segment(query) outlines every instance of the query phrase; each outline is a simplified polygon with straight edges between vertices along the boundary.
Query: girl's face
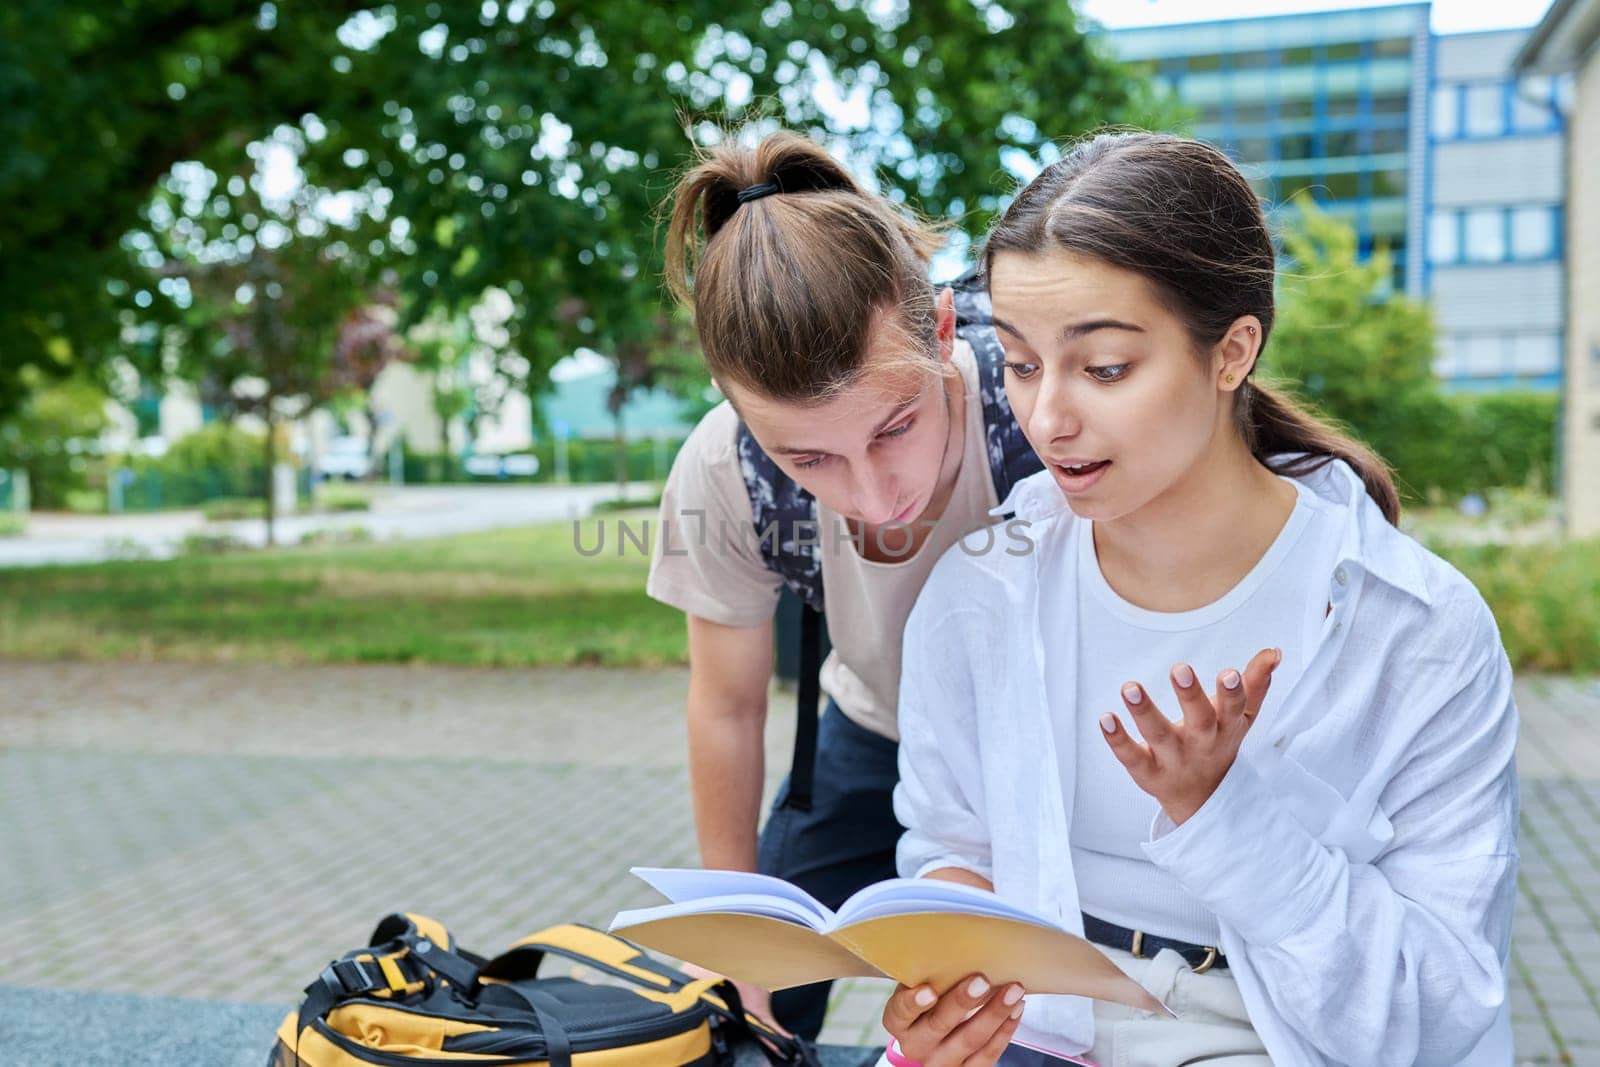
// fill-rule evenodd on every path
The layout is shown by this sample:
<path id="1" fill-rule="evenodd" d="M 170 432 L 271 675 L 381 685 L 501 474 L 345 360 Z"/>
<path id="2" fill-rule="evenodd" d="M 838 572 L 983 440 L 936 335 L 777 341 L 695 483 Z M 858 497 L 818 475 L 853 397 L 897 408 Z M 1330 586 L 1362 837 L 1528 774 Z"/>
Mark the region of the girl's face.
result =
<path id="1" fill-rule="evenodd" d="M 1135 514 L 1179 485 L 1231 429 L 1232 387 L 1222 384 L 1226 372 L 1243 379 L 1220 351 L 1201 360 L 1180 320 L 1162 304 L 1153 286 L 1140 275 L 1066 250 L 1036 254 L 1001 252 L 992 261 L 990 286 L 996 328 L 1007 357 L 1007 395 L 1021 428 L 1060 486 L 1074 514 L 1104 523 Z"/>
<path id="2" fill-rule="evenodd" d="M 728 392 L 753 436 L 781 470 L 837 514 L 875 527 L 890 522 L 912 522 L 925 511 L 936 493 L 951 431 L 942 377 L 925 354 L 915 351 L 916 342 L 881 316 L 869 333 L 869 362 L 860 380 L 825 403 L 806 405 L 776 401 L 748 389 L 736 388 Z M 954 318 L 947 294 L 939 303 L 938 342 L 940 363 L 947 365 L 952 353 Z"/>

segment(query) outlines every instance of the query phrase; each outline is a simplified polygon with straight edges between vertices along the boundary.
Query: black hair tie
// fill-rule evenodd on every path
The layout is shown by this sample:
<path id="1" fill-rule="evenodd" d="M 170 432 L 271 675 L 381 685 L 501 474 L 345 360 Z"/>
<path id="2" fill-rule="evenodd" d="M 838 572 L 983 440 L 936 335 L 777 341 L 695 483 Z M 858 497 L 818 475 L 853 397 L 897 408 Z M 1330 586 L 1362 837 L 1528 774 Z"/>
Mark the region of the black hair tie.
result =
<path id="1" fill-rule="evenodd" d="M 737 194 L 737 201 L 741 205 L 782 191 L 776 182 L 765 182 L 739 190 Z"/>

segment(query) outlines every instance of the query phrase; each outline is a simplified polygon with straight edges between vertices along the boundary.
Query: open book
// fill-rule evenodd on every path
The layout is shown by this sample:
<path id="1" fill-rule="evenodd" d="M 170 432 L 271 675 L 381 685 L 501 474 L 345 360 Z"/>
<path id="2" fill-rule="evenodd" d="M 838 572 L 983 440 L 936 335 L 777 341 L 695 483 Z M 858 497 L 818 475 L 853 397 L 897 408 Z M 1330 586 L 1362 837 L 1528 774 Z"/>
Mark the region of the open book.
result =
<path id="1" fill-rule="evenodd" d="M 771 990 L 846 977 L 888 977 L 908 986 L 925 983 L 942 992 L 973 973 L 982 973 L 995 985 L 1017 981 L 1031 994 L 1077 994 L 1166 1014 L 1168 1010 L 1089 942 L 1060 928 L 1056 923 L 1008 903 L 992 892 L 940 880 L 899 878 L 874 884 L 856 893 L 835 912 L 784 880 L 743 872 L 636 868 L 632 871 L 673 903 L 618 913 L 609 930 L 642 945 L 721 974 Z"/>

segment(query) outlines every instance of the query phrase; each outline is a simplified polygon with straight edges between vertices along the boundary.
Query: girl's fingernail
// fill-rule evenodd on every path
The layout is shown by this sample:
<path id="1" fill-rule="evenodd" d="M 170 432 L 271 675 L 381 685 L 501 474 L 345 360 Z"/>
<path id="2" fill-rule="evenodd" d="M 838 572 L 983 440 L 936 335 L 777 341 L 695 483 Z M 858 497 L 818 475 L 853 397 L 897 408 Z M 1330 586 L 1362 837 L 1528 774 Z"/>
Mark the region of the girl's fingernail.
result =
<path id="1" fill-rule="evenodd" d="M 1108 713 L 1101 716 L 1099 722 L 1104 732 L 1108 735 L 1114 734 L 1116 730 L 1116 718 L 1112 715 Z"/>
<path id="2" fill-rule="evenodd" d="M 1019 985 L 1012 985 L 1006 991 L 1003 998 L 1005 1004 L 1012 1005 L 1020 1001 L 1023 995 L 1023 988 Z"/>
<path id="3" fill-rule="evenodd" d="M 1188 665 L 1179 665 L 1173 669 L 1173 677 L 1176 683 L 1182 688 L 1186 689 L 1195 685 L 1195 676 L 1193 671 Z"/>
<path id="4" fill-rule="evenodd" d="M 1281 648 L 1274 648 L 1275 657 L 1273 665 L 1275 668 L 1282 663 L 1283 655 Z"/>
<path id="5" fill-rule="evenodd" d="M 1241 683 L 1241 678 L 1238 672 L 1230 669 L 1223 674 L 1222 681 L 1224 686 L 1230 690 L 1237 690 Z"/>
<path id="6" fill-rule="evenodd" d="M 1019 1018 L 1023 1013 L 1025 1005 L 1018 1003 L 1013 1009 L 1009 1017 L 1014 1020 Z"/>
<path id="7" fill-rule="evenodd" d="M 926 1008 L 932 1005 L 936 1000 L 936 996 L 932 990 L 925 987 L 918 990 L 914 996 L 914 1003 L 921 1008 Z"/>
<path id="8" fill-rule="evenodd" d="M 1129 683 L 1123 687 L 1121 691 L 1124 698 L 1128 703 L 1136 705 L 1142 702 L 1143 696 L 1141 689 L 1137 684 Z"/>
<path id="9" fill-rule="evenodd" d="M 973 998 L 980 998 L 987 994 L 990 987 L 986 980 L 980 976 L 973 979 L 969 985 L 967 991 L 969 996 Z"/>

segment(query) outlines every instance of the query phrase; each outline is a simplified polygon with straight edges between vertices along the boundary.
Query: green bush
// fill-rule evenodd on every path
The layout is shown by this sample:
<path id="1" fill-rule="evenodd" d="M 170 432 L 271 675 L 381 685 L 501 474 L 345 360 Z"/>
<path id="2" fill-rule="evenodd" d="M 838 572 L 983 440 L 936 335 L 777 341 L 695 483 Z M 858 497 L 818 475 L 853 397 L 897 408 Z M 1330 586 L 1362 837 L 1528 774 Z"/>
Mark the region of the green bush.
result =
<path id="1" fill-rule="evenodd" d="M 266 510 L 264 500 L 260 498 L 220 497 L 203 503 L 201 510 L 204 518 L 211 522 L 234 521 L 252 519 L 264 519 Z"/>
<path id="2" fill-rule="evenodd" d="M 1552 482 L 1558 397 L 1549 393 L 1511 392 L 1488 394 L 1435 394 L 1411 397 L 1395 406 L 1394 417 L 1379 428 L 1379 434 L 1363 434 L 1393 465 L 1405 496 L 1414 501 L 1437 499 L 1454 500 L 1495 487 L 1549 488 Z"/>
<path id="3" fill-rule="evenodd" d="M 375 539 L 372 531 L 362 526 L 350 526 L 348 527 L 333 527 L 309 530 L 302 534 L 299 543 L 303 546 L 318 546 L 360 544 L 372 543 Z"/>
<path id="4" fill-rule="evenodd" d="M 92 488 L 73 488 L 67 490 L 62 503 L 67 511 L 83 514 L 104 514 L 107 510 L 107 499 L 105 490 Z"/>
<path id="5" fill-rule="evenodd" d="M 264 441 L 260 435 L 249 433 L 224 422 L 214 422 L 176 441 L 162 457 L 135 457 L 128 461 L 124 478 L 123 501 L 124 510 L 151 510 L 176 507 L 192 507 L 221 498 L 262 498 L 266 485 Z"/>
<path id="6" fill-rule="evenodd" d="M 7 537 L 20 536 L 26 532 L 27 524 L 25 515 L 8 512 L 0 512 L 0 537 Z"/>
<path id="7" fill-rule="evenodd" d="M 105 393 L 94 383 L 73 379 L 34 388 L 18 413 L 0 425 L 0 470 L 24 469 L 29 475 L 32 507 L 47 510 L 67 507 L 69 494 L 90 489 L 100 463 L 91 451 L 108 424 Z"/>
<path id="8" fill-rule="evenodd" d="M 325 482 L 315 493 L 315 504 L 318 509 L 331 512 L 363 512 L 371 509 L 371 494 L 362 489 Z"/>
<path id="9" fill-rule="evenodd" d="M 1516 667 L 1565 672 L 1600 673 L 1600 539 L 1524 545 L 1432 546 L 1455 565 L 1473 582 L 1494 612 L 1509 658 Z"/>
<path id="10" fill-rule="evenodd" d="M 183 539 L 180 546 L 180 552 L 184 555 L 215 555 L 249 549 L 249 543 L 233 534 L 208 532 L 201 531 L 188 534 Z"/>
<path id="11" fill-rule="evenodd" d="M 605 513 L 622 512 L 643 509 L 659 509 L 662 497 L 659 491 L 648 496 L 642 497 L 631 497 L 626 499 L 602 501 L 593 505 L 593 511 L 597 513 Z"/>

